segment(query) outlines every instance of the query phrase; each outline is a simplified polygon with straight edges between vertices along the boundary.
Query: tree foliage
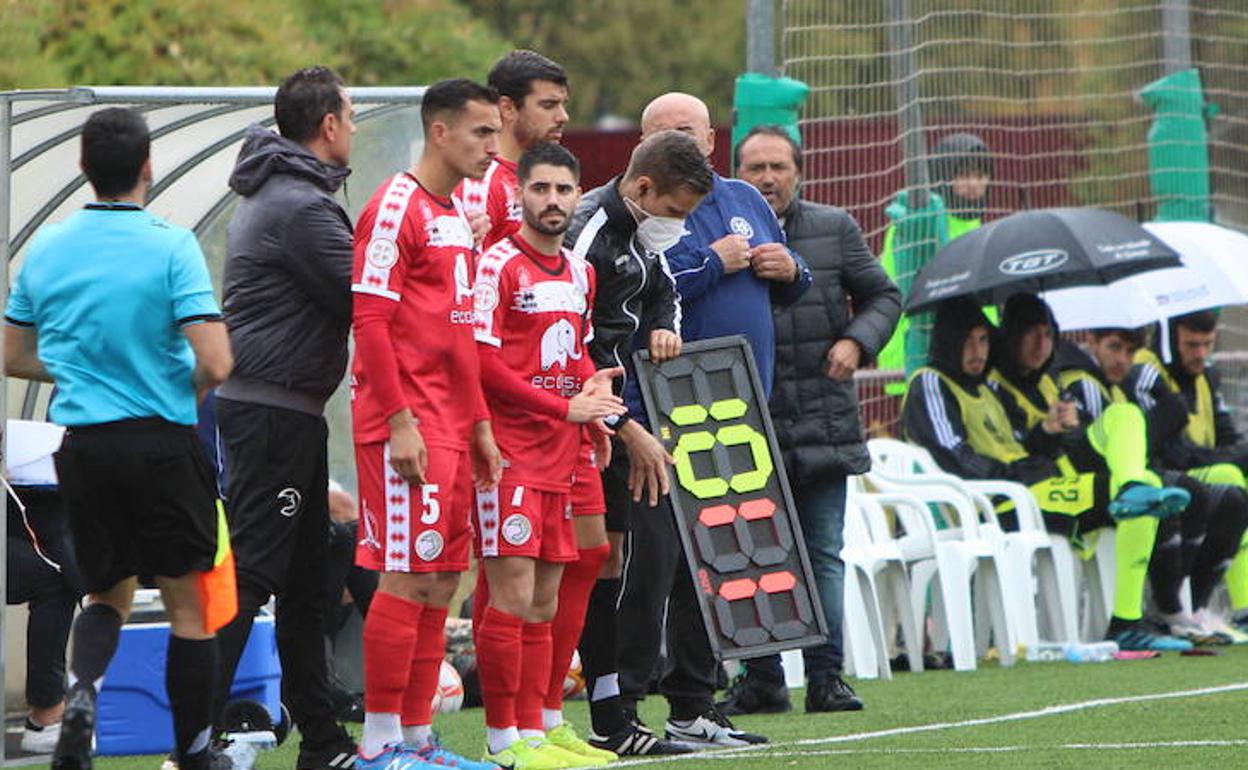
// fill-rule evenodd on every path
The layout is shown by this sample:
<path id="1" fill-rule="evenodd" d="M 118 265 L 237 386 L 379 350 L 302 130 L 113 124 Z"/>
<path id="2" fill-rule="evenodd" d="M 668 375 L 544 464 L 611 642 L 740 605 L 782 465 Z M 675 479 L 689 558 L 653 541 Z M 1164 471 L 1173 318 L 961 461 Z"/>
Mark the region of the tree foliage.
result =
<path id="1" fill-rule="evenodd" d="M 454 0 L 254 0 L 244 3 L 224 3 L 213 0 L 0 0 L 0 39 L 7 56 L 0 64 L 0 88 L 32 88 L 71 85 L 145 84 L 160 85 L 250 85 L 275 83 L 298 67 L 321 62 L 337 68 L 349 82 L 362 85 L 412 85 L 447 76 L 479 73 L 509 46 Z"/>
<path id="2" fill-rule="evenodd" d="M 665 0 L 582 0 L 572 3 L 555 0 L 463 0 L 477 16 L 487 21 L 496 33 L 518 46 L 537 50 L 564 65 L 572 80 L 572 121 L 585 124 L 610 113 L 635 121 L 648 100 L 668 90 L 684 90 L 706 100 L 716 123 L 729 121 L 734 78 L 744 70 L 746 37 L 744 0 L 685 0 L 676 4 Z"/>

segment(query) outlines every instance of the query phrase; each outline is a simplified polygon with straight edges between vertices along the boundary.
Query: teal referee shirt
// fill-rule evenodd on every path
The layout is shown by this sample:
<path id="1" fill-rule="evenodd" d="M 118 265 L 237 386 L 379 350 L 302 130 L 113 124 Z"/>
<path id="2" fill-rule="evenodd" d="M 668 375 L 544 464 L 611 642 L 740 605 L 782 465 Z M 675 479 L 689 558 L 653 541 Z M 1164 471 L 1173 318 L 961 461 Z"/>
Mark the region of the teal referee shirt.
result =
<path id="1" fill-rule="evenodd" d="M 194 234 L 131 204 L 94 203 L 59 223 L 43 227 L 33 240 L 6 306 L 6 322 L 36 329 L 39 357 L 58 387 L 49 411 L 52 422 L 68 426 L 90 425 L 127 419 L 159 417 L 174 423 L 193 425 L 197 419 L 193 381 L 194 355 L 181 329 L 188 324 L 221 319 L 205 260 Z"/>

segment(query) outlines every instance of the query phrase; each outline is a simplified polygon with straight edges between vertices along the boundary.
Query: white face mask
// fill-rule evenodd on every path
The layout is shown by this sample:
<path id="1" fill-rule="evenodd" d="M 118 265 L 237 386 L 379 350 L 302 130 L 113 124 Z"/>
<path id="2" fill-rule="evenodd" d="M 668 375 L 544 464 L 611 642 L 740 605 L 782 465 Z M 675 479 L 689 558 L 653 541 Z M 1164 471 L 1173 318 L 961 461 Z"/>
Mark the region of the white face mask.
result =
<path id="1" fill-rule="evenodd" d="M 661 254 L 678 243 L 685 234 L 684 219 L 652 215 L 644 211 L 640 205 L 626 197 L 625 202 L 638 220 L 637 235 L 639 241 L 646 250 Z"/>

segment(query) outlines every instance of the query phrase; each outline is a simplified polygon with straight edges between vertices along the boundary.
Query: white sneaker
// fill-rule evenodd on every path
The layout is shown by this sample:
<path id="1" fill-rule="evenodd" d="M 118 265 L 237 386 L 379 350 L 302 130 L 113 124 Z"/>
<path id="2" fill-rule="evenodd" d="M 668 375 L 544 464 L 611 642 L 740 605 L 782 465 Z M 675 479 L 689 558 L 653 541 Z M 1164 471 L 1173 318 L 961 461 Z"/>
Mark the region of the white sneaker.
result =
<path id="1" fill-rule="evenodd" d="M 1167 623 L 1171 636 L 1198 644 L 1206 645 L 1224 643 L 1216 634 L 1207 627 L 1197 615 L 1180 612 L 1172 614 L 1166 614 L 1162 617 Z"/>
<path id="2" fill-rule="evenodd" d="M 1248 634 L 1229 624 L 1225 618 L 1206 609 L 1198 610 L 1195 614 L 1195 618 L 1209 633 L 1226 638 L 1232 644 L 1248 644 Z"/>
<path id="3" fill-rule="evenodd" d="M 34 754 L 51 754 L 54 750 L 61 732 L 61 723 L 59 722 L 50 725 L 40 726 L 35 724 L 27 717 L 20 745 L 22 751 Z"/>
<path id="4" fill-rule="evenodd" d="M 665 726 L 666 738 L 674 742 L 695 747 L 707 747 L 711 746 L 734 747 L 765 743 L 770 741 L 765 737 L 736 729 L 728 718 L 712 707 L 708 712 L 692 720 L 678 720 L 668 719 Z"/>

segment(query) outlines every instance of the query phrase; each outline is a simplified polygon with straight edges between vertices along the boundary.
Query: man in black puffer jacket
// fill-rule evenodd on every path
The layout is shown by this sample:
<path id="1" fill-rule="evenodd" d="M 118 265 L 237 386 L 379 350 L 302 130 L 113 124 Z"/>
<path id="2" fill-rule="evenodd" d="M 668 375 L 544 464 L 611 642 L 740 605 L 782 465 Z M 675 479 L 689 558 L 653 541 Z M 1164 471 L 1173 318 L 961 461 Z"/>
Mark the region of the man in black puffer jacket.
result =
<path id="1" fill-rule="evenodd" d="M 776 370 L 770 409 L 799 514 L 829 632 L 828 644 L 803 650 L 807 677 L 806 712 L 860 710 L 863 703 L 840 677 L 842 662 L 841 626 L 844 564 L 840 560 L 847 475 L 865 472 L 870 465 L 859 417 L 853 374 L 863 362 L 873 358 L 890 337 L 901 313 L 901 294 L 869 250 L 854 219 L 842 209 L 799 200 L 795 196 L 801 173 L 801 150 L 781 126 L 762 126 L 754 128 L 737 147 L 737 175 L 759 189 L 780 219 L 791 249 L 805 259 L 814 276 L 813 288 L 792 306 L 775 310 Z M 778 656 L 751 660 L 721 707 L 728 713 L 788 710 L 789 701 Z"/>
<path id="2" fill-rule="evenodd" d="M 229 226 L 222 304 L 236 363 L 232 376 L 217 392 L 217 417 L 227 468 L 227 506 L 237 569 L 240 613 L 218 633 L 221 677 L 215 706 L 218 721 L 257 609 L 276 594 L 277 642 L 283 670 L 283 697 L 302 736 L 296 770 L 345 770 L 355 761 L 355 744 L 334 717 L 323 637 L 323 576 L 329 545 L 327 429 L 323 408 L 345 374 L 352 305 L 353 236 L 349 217 L 333 196 L 346 178 L 354 123 L 351 101 L 340 78 L 325 67 L 296 71 L 277 89 L 275 112 L 280 135 L 256 125 L 249 128 L 229 184 L 242 198 Z"/>

